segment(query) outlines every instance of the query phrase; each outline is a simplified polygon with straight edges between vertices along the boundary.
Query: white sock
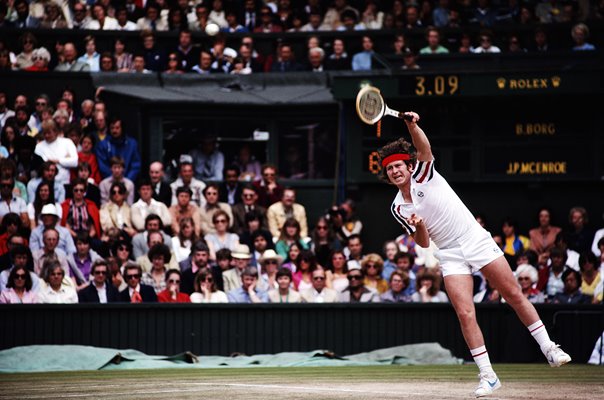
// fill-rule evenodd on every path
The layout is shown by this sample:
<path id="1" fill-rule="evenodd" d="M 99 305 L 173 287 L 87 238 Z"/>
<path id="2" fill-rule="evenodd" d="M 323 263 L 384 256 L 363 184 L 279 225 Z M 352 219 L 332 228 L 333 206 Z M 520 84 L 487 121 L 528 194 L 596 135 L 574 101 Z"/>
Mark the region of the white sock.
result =
<path id="1" fill-rule="evenodd" d="M 532 324 L 527 327 L 531 334 L 537 342 L 541 349 L 548 347 L 553 344 L 544 325 L 541 320 L 539 320 Z"/>
<path id="2" fill-rule="evenodd" d="M 481 373 L 492 373 L 494 374 L 487 350 L 486 351 L 486 346 L 482 346 L 474 349 L 470 349 L 471 354 Z"/>

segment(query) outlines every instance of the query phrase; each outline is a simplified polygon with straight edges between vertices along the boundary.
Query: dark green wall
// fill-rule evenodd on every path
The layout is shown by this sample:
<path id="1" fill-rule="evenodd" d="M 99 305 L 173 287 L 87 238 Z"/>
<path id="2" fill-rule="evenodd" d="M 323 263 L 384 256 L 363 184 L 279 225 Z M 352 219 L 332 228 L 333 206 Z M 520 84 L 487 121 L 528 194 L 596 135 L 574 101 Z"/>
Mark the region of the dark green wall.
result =
<path id="1" fill-rule="evenodd" d="M 189 351 L 199 355 L 229 355 L 236 352 L 248 354 L 267 354 L 289 351 L 311 351 L 317 349 L 329 349 L 340 355 L 346 355 L 399 345 L 428 342 L 437 342 L 452 351 L 455 356 L 469 359 L 469 353 L 463 340 L 455 314 L 449 304 L 372 304 L 350 305 L 345 304 L 321 305 L 201 305 L 143 304 L 83 305 L 3 305 L 0 309 L 0 319 L 3 323 L 0 332 L 0 349 L 33 344 L 74 344 L 118 348 L 134 348 L 150 354 L 172 354 Z M 528 332 L 507 305 L 478 305 L 478 320 L 485 334 L 486 343 L 492 362 L 545 362 L 541 353 Z M 604 314 L 600 306 L 555 306 L 541 305 L 538 310 L 552 337 L 579 363 L 586 362 L 604 326 Z"/>

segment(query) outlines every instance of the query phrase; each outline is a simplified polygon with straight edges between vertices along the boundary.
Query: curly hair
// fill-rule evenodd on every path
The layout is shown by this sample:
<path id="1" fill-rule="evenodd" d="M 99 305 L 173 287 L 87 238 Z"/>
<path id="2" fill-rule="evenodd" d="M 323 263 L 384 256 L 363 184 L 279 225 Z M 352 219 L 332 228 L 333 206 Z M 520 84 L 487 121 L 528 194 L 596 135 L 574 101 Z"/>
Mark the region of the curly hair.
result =
<path id="1" fill-rule="evenodd" d="M 149 260 L 153 261 L 153 259 L 160 256 L 163 257 L 164 263 L 164 264 L 168 264 L 170 262 L 171 258 L 171 253 L 169 247 L 163 244 L 154 244 L 150 249 L 148 253 L 148 256 Z"/>
<path id="2" fill-rule="evenodd" d="M 370 253 L 363 257 L 361 261 L 361 268 L 364 272 L 366 276 L 368 275 L 367 270 L 368 272 L 368 265 L 369 263 L 373 263 L 376 268 L 378 277 L 381 277 L 381 275 L 383 268 L 384 263 L 382 257 L 375 253 Z"/>
<path id="3" fill-rule="evenodd" d="M 391 155 L 396 154 L 410 154 L 410 160 L 404 162 L 408 165 L 414 165 L 416 161 L 416 155 L 415 151 L 412 146 L 413 145 L 402 138 L 396 140 L 387 144 L 379 149 L 378 150 L 379 161 L 381 166 L 382 160 Z M 379 178 L 387 183 L 391 183 L 387 175 L 385 167 L 380 169 Z"/>

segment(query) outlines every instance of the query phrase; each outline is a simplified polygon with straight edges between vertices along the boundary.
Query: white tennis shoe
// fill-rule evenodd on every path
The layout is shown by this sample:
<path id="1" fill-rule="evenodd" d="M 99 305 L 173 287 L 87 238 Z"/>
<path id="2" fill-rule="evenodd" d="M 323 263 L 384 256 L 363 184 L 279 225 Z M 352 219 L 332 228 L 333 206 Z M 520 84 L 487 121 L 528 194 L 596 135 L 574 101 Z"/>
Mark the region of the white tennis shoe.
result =
<path id="1" fill-rule="evenodd" d="M 501 387 L 501 383 L 496 374 L 494 373 L 480 373 L 479 375 L 480 381 L 475 391 L 475 395 L 477 398 L 486 396 L 492 394 L 493 392 Z"/>
<path id="2" fill-rule="evenodd" d="M 559 367 L 565 364 L 570 362 L 572 360 L 570 356 L 562 350 L 561 350 L 559 345 L 553 343 L 542 350 L 548 361 L 551 367 Z"/>

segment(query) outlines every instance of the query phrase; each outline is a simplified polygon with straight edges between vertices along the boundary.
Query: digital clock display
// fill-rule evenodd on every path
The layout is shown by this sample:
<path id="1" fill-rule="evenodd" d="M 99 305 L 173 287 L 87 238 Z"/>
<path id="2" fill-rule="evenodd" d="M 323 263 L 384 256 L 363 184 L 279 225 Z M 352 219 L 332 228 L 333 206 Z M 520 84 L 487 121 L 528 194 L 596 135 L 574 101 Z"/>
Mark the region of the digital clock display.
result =
<path id="1" fill-rule="evenodd" d="M 460 78 L 458 75 L 417 75 L 415 76 L 401 77 L 399 90 L 402 95 L 409 95 L 421 97 L 428 97 L 432 96 L 436 97 L 460 95 L 461 91 Z"/>

